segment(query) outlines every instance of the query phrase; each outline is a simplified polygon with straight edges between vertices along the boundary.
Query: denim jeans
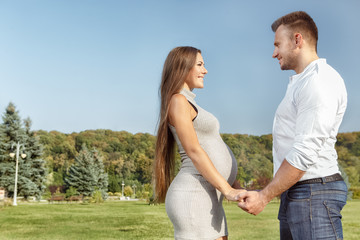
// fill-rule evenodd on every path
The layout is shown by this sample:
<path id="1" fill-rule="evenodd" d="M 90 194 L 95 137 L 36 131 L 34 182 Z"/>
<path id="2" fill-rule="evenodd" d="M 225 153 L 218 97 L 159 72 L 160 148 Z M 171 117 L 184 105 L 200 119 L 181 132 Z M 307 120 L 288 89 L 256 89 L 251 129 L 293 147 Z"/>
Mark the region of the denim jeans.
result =
<path id="1" fill-rule="evenodd" d="M 343 239 L 343 235 L 341 219 L 342 217 L 340 212 L 346 203 L 347 195 L 347 187 L 344 181 L 335 181 L 335 182 L 308 184 L 294 186 L 281 195 L 281 201 L 278 218 L 280 221 L 280 239 L 283 240 L 319 240 L 317 239 L 326 240 Z"/>

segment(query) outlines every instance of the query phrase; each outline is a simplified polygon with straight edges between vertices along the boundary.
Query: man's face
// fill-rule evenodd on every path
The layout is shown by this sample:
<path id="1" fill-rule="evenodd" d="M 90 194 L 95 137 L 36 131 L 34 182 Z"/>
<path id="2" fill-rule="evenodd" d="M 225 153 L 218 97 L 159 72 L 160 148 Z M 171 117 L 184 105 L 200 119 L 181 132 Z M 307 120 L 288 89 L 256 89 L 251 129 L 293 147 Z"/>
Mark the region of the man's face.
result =
<path id="1" fill-rule="evenodd" d="M 292 42 L 290 32 L 282 25 L 280 25 L 276 31 L 275 34 L 274 47 L 274 51 L 272 56 L 273 58 L 277 58 L 279 61 L 280 66 L 281 70 L 294 70 L 296 67 L 297 63 L 295 49 L 296 49 L 296 45 L 293 40 Z"/>

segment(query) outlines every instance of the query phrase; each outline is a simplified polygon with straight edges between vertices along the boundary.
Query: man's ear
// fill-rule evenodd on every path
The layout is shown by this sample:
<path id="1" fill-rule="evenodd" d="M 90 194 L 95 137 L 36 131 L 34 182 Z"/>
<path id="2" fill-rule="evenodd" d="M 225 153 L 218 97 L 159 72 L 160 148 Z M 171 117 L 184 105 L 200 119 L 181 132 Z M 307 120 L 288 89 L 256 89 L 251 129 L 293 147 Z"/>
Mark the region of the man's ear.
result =
<path id="1" fill-rule="evenodd" d="M 301 33 L 295 33 L 294 36 L 295 45 L 300 48 L 303 46 L 303 41 L 304 41 Z"/>

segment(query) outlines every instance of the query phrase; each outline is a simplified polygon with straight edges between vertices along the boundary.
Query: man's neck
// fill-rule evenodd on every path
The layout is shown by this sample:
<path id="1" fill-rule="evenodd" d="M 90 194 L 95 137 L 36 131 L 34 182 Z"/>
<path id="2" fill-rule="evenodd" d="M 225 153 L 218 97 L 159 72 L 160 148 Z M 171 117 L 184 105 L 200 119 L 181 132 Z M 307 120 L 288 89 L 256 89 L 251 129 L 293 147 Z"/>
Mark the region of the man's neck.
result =
<path id="1" fill-rule="evenodd" d="M 301 56 L 297 66 L 294 70 L 297 74 L 301 73 L 310 63 L 318 59 L 320 59 L 319 58 L 316 52 L 308 52 Z"/>

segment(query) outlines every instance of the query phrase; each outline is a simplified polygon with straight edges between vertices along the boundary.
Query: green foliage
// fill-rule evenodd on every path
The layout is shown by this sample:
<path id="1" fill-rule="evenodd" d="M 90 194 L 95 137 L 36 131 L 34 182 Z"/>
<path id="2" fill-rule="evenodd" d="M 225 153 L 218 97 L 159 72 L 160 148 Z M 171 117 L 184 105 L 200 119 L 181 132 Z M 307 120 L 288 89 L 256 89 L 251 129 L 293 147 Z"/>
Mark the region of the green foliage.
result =
<path id="1" fill-rule="evenodd" d="M 125 131 L 119 132 L 108 130 L 90 130 L 79 133 L 64 134 L 54 131 L 50 132 L 42 131 L 38 131 L 41 143 L 45 145 L 44 152 L 45 158 L 50 169 L 56 172 L 63 171 L 67 171 L 73 162 L 77 152 L 84 143 L 89 149 L 96 148 L 102 156 L 105 169 L 108 173 L 109 177 L 109 191 L 114 192 L 119 190 L 117 186 L 123 180 L 136 180 L 143 183 L 150 183 L 152 176 L 152 164 L 154 156 L 155 142 L 155 137 L 149 134 L 138 133 L 134 135 Z"/>
<path id="2" fill-rule="evenodd" d="M 104 201 L 103 197 L 102 196 L 102 191 L 98 190 L 96 190 L 93 194 L 91 199 L 90 202 L 93 203 L 103 203 Z"/>
<path id="3" fill-rule="evenodd" d="M 113 165 L 109 168 L 108 175 L 108 180 L 109 184 L 108 187 L 108 191 L 115 193 L 115 192 L 119 192 L 121 191 L 120 182 L 121 180 L 119 176 L 115 174 Z"/>
<path id="4" fill-rule="evenodd" d="M 51 183 L 56 186 L 61 186 L 65 184 L 64 179 L 64 175 L 63 171 L 57 171 L 59 172 L 54 171 L 53 173 L 52 171 L 52 176 L 53 178 Z"/>
<path id="5" fill-rule="evenodd" d="M 78 195 L 77 189 L 71 186 L 71 187 L 66 190 L 66 197 L 68 197 Z"/>
<path id="6" fill-rule="evenodd" d="M 223 140 L 230 148 L 233 152 L 235 157 L 238 161 L 238 173 L 237 178 L 243 186 L 252 189 L 257 189 L 265 187 L 268 182 L 272 179 L 272 140 L 271 135 L 265 135 L 260 137 L 254 136 L 235 134 L 222 134 Z"/>
<path id="7" fill-rule="evenodd" d="M 126 185 L 132 186 L 134 183 L 137 186 L 136 195 L 141 198 L 142 193 L 151 195 L 153 190 L 147 191 L 143 190 L 143 185 L 147 184 L 151 185 L 152 171 L 152 164 L 154 157 L 155 143 L 156 137 L 146 133 L 141 133 L 133 134 L 123 131 L 118 132 L 109 130 L 101 130 L 90 130 L 78 133 L 65 134 L 54 131 L 50 132 L 42 131 L 38 131 L 37 134 L 40 138 L 40 142 L 44 145 L 44 158 L 48 167 L 50 172 L 54 172 L 54 181 L 58 181 L 61 185 L 61 175 L 69 170 L 69 168 L 74 161 L 76 155 L 82 144 L 85 144 L 89 149 L 96 148 L 102 157 L 105 171 L 108 175 L 108 192 L 121 192 L 121 182 L 125 181 Z M 222 137 L 227 145 L 231 148 L 238 162 L 238 171 L 237 178 L 243 186 L 250 188 L 263 188 L 272 178 L 272 135 L 254 136 L 242 134 L 222 134 Z M 352 133 L 342 133 L 338 134 L 338 141 L 336 147 L 339 158 L 339 163 L 343 168 L 348 177 L 349 183 L 351 187 L 360 186 L 359 180 L 360 176 L 360 132 L 354 132 Z M 176 171 L 178 171 L 180 164 L 180 156 L 176 153 Z M 59 173 L 59 178 L 55 177 L 55 173 Z"/>
<path id="8" fill-rule="evenodd" d="M 139 196 L 137 197 L 145 200 L 150 201 L 150 200 L 153 196 L 154 195 L 153 192 L 153 188 L 151 184 L 144 184 L 144 185 L 140 192 L 139 190 Z"/>
<path id="9" fill-rule="evenodd" d="M 125 186 L 124 191 L 124 195 L 127 197 L 131 197 L 133 194 L 133 189 L 129 186 Z"/>
<path id="10" fill-rule="evenodd" d="M 31 172 L 31 176 L 29 176 L 30 180 L 36 185 L 36 189 L 34 195 L 39 201 L 41 197 L 46 188 L 45 184 L 46 180 L 47 171 L 45 166 L 45 162 L 42 158 L 43 152 L 42 153 L 43 146 L 39 143 L 39 139 L 35 134 L 35 132 L 31 131 L 31 127 L 32 121 L 28 118 L 24 120 L 25 128 L 26 139 L 25 146 L 27 156 L 26 161 L 30 166 Z M 22 194 L 25 196 L 27 194 Z"/>
<path id="11" fill-rule="evenodd" d="M 101 157 L 95 149 L 90 152 L 84 143 L 82 149 L 76 158 L 75 162 L 70 168 L 65 179 L 66 184 L 70 187 L 76 188 L 78 193 L 87 196 L 91 196 L 95 190 L 101 191 L 103 198 L 107 198 L 108 175 L 104 172 L 104 168 Z"/>
<path id="12" fill-rule="evenodd" d="M 91 154 L 94 160 L 94 167 L 93 165 L 96 182 L 96 189 L 101 193 L 102 197 L 102 199 L 106 199 L 108 197 L 107 193 L 108 189 L 108 174 L 106 173 L 105 172 L 102 157 L 98 151 L 94 148 L 91 152 Z"/>
<path id="13" fill-rule="evenodd" d="M 46 200 L 51 198 L 51 193 L 47 188 L 44 193 L 42 195 L 42 199 L 45 199 Z"/>
<path id="14" fill-rule="evenodd" d="M 360 199 L 360 187 L 352 187 L 348 190 L 352 193 L 352 198 L 355 199 Z"/>
<path id="15" fill-rule="evenodd" d="M 25 119 L 23 124 L 15 105 L 10 102 L 2 118 L 3 122 L 0 126 L 0 185 L 6 189 L 10 197 L 14 195 L 15 175 L 15 166 L 16 160 L 9 157 L 9 152 L 16 152 L 16 145 L 20 144 L 19 154 L 24 153 L 26 154 L 26 158 L 18 157 L 18 171 L 17 194 L 26 198 L 29 196 L 34 196 L 39 200 L 45 189 L 46 173 L 45 162 L 42 158 L 42 145 L 40 144 L 35 132 L 31 131 L 31 121 L 29 118 Z"/>
<path id="16" fill-rule="evenodd" d="M 66 184 L 70 187 L 73 187 L 77 189 L 79 193 L 85 196 L 91 196 L 95 190 L 96 184 L 96 180 L 94 170 L 94 160 L 91 155 L 91 154 L 84 144 L 83 147 L 77 157 L 76 155 L 75 163 L 71 166 L 67 175 L 65 179 Z"/>

